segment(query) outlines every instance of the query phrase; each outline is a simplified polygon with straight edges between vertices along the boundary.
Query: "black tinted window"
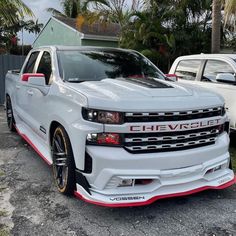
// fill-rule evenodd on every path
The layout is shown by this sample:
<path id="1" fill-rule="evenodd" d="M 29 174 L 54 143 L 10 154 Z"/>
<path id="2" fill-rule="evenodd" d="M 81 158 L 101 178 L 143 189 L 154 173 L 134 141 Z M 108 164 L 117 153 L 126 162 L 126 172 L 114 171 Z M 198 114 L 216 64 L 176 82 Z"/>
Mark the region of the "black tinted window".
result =
<path id="1" fill-rule="evenodd" d="M 226 62 L 218 60 L 208 60 L 205 67 L 202 79 L 202 81 L 209 81 L 216 82 L 216 78 L 217 74 L 226 73 L 234 74 L 234 71 L 232 67 Z"/>
<path id="2" fill-rule="evenodd" d="M 28 61 L 24 69 L 23 73 L 33 73 L 34 68 L 37 58 L 39 54 L 39 52 L 33 52 L 30 56 Z"/>
<path id="3" fill-rule="evenodd" d="M 176 69 L 175 73 L 179 78 L 189 80 L 195 80 L 201 64 L 201 60 L 183 60 L 181 61 L 180 61 Z"/>
<path id="4" fill-rule="evenodd" d="M 40 61 L 37 71 L 37 73 L 41 73 L 45 75 L 46 83 L 47 84 L 48 84 L 51 76 L 52 70 L 51 61 L 51 57 L 49 52 L 44 52 Z"/>
<path id="5" fill-rule="evenodd" d="M 151 80 L 154 78 L 160 79 L 164 79 L 164 77 L 160 71 L 154 66 L 144 57 L 138 54 L 139 53 L 110 49 L 112 50 L 102 50 L 68 51 L 58 51 L 58 55 L 60 71 L 61 77 L 65 80 L 69 82 L 95 81 L 99 81 L 106 78 L 113 78 L 111 79 L 121 78 L 141 80 L 147 79 Z"/>

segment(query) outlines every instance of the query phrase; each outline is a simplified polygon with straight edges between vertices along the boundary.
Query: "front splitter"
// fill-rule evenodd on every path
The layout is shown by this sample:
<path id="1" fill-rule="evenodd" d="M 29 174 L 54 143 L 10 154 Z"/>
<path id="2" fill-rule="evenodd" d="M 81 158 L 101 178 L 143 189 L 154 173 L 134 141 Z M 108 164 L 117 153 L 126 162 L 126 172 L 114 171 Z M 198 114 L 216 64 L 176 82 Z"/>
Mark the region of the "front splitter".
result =
<path id="1" fill-rule="evenodd" d="M 151 204 L 156 201 L 161 199 L 177 197 L 185 196 L 193 194 L 207 190 L 214 189 L 219 190 L 227 188 L 236 183 L 236 175 L 233 179 L 228 182 L 218 186 L 206 186 L 183 192 L 181 192 L 170 194 L 161 195 L 155 196 L 151 198 L 146 201 L 122 203 L 109 203 L 101 202 L 89 199 L 85 197 L 80 193 L 77 191 L 74 192 L 74 195 L 78 198 L 86 202 L 97 205 L 105 207 L 110 207 L 114 208 L 123 207 L 130 207 L 143 206 Z"/>

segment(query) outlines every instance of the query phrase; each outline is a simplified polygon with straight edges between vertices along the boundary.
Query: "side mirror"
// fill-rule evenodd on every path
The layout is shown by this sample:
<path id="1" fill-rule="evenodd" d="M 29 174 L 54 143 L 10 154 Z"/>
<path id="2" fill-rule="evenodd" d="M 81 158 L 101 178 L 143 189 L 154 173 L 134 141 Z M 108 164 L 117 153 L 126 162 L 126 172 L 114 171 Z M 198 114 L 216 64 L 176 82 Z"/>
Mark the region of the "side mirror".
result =
<path id="1" fill-rule="evenodd" d="M 31 77 L 35 78 L 44 77 L 44 81 L 45 79 L 45 78 L 44 74 L 40 73 L 24 73 L 26 74 L 22 74 L 21 79 L 21 81 L 28 82 L 30 78 L 33 78 Z"/>
<path id="2" fill-rule="evenodd" d="M 178 76 L 175 74 L 165 74 L 167 80 L 174 82 L 178 81 Z"/>
<path id="3" fill-rule="evenodd" d="M 49 88 L 50 87 L 46 86 L 46 82 L 44 74 L 38 73 L 25 73 L 27 74 L 22 74 L 21 80 L 27 82 L 27 85 L 37 89 L 40 90 L 45 96 L 48 92 Z"/>
<path id="4" fill-rule="evenodd" d="M 45 76 L 43 74 L 42 76 L 38 76 L 34 77 L 36 76 L 29 77 L 28 82 L 29 85 L 36 86 L 46 86 L 45 80 Z"/>
<path id="5" fill-rule="evenodd" d="M 220 82 L 232 84 L 236 84 L 236 80 L 235 76 L 229 73 L 219 73 L 221 74 L 217 74 L 216 79 L 217 82 Z"/>

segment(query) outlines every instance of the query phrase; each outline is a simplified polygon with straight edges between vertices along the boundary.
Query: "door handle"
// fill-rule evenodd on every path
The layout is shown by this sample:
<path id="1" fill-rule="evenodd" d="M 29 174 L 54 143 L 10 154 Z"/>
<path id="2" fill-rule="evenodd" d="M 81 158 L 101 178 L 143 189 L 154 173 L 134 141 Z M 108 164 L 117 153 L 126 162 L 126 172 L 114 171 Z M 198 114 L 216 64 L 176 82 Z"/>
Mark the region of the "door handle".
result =
<path id="1" fill-rule="evenodd" d="M 27 93 L 32 96 L 34 94 L 32 90 L 28 90 Z"/>
<path id="2" fill-rule="evenodd" d="M 16 85 L 16 89 L 20 89 L 20 86 L 18 85 Z"/>

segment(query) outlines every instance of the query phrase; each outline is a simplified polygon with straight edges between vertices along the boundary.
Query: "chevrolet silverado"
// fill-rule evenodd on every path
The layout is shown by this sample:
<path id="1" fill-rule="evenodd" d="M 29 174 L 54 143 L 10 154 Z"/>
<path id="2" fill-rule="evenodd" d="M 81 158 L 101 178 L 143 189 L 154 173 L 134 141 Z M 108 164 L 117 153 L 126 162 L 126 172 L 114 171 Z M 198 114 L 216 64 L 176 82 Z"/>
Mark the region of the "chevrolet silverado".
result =
<path id="1" fill-rule="evenodd" d="M 228 150 L 229 142 L 229 121 L 224 106 L 223 98 L 212 92 L 179 83 L 173 83 L 153 64 L 146 58 L 136 51 L 111 48 L 50 46 L 33 49 L 26 59 L 21 71 L 9 71 L 6 77 L 6 106 L 8 127 L 12 131 L 16 130 L 52 168 L 53 174 L 57 188 L 63 194 L 73 194 L 88 202 L 104 206 L 119 207 L 145 205 L 162 198 L 186 195 L 208 189 L 223 189 L 235 183 L 235 179 Z"/>

